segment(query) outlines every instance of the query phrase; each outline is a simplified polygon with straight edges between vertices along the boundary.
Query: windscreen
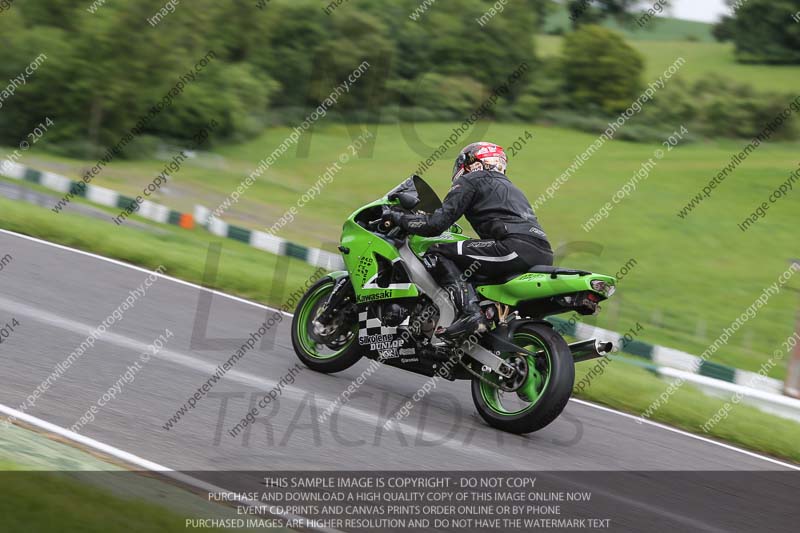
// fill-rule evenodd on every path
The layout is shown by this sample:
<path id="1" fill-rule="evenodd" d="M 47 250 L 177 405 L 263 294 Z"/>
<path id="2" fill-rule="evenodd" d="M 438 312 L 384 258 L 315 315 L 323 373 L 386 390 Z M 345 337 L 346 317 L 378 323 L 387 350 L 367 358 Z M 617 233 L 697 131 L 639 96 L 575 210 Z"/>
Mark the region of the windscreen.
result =
<path id="1" fill-rule="evenodd" d="M 442 207 L 442 202 L 436 193 L 427 183 L 424 179 L 418 176 L 413 176 L 403 182 L 398 186 L 388 193 L 390 199 L 395 195 L 402 193 L 409 193 L 413 194 L 419 199 L 419 203 L 414 210 L 418 211 L 422 211 L 426 213 L 432 213 Z"/>

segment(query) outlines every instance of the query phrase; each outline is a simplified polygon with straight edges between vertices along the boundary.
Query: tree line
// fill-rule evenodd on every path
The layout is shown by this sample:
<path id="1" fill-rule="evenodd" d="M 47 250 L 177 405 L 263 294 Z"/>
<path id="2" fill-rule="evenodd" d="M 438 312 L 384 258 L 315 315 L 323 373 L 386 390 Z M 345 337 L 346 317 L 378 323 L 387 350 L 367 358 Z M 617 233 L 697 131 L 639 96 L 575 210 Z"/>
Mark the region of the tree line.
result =
<path id="1" fill-rule="evenodd" d="M 503 11 L 481 26 L 477 23 L 493 3 L 480 0 L 453 0 L 434 4 L 414 21 L 411 17 L 420 0 L 351 0 L 327 12 L 323 3 L 306 0 L 272 0 L 257 6 L 254 0 L 174 2 L 167 13 L 163 0 L 90 4 L 85 0 L 26 0 L 0 14 L 0 80 L 17 77 L 33 59 L 45 52 L 47 59 L 0 109 L 0 144 L 17 145 L 33 125 L 48 117 L 56 121 L 45 141 L 68 155 L 85 157 L 100 154 L 141 121 L 183 75 L 194 74 L 157 118 L 144 124 L 136 141 L 124 148 L 127 158 L 146 153 L 159 138 L 190 142 L 192 135 L 213 120 L 218 124 L 211 142 L 244 140 L 270 125 L 297 123 L 359 65 L 366 61 L 371 67 L 336 104 L 333 119 L 366 122 L 460 120 L 473 111 L 520 65 L 529 65 L 522 79 L 503 94 L 486 119 L 566 121 L 588 129 L 626 108 L 646 84 L 642 77 L 644 61 L 617 33 L 583 22 L 565 38 L 564 54 L 546 61 L 536 56 L 535 35 L 555 3 L 545 0 L 523 0 L 505 3 Z M 632 1 L 593 2 L 576 20 L 593 22 L 629 11 Z M 761 111 L 749 109 L 747 123 L 758 123 Z M 213 61 L 198 71 L 197 62 L 213 53 Z M 679 107 L 687 116 L 692 105 L 685 102 Z M 158 25 L 148 23 L 160 12 Z"/>

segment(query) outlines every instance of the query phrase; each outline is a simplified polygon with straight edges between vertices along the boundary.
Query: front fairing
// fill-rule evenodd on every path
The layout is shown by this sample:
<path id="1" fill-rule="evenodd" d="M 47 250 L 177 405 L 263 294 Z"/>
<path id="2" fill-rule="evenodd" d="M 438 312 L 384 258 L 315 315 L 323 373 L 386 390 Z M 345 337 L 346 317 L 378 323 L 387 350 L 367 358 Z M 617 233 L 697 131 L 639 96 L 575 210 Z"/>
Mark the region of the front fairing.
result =
<path id="1" fill-rule="evenodd" d="M 378 215 L 382 206 L 399 206 L 399 201 L 396 196 L 402 193 L 408 193 L 412 194 L 418 198 L 418 203 L 413 212 L 430 214 L 442 207 L 442 203 L 435 191 L 419 176 L 412 176 L 395 187 L 382 197 L 361 207 L 350 215 L 345 225 L 347 228 L 347 222 L 357 223 L 360 216 L 366 213 L 373 215 Z"/>
<path id="2" fill-rule="evenodd" d="M 423 214 L 430 214 L 443 206 L 439 197 L 423 178 L 416 176 L 412 176 L 392 189 L 383 197 L 362 207 L 351 215 L 345 224 L 342 241 L 343 246 L 348 247 L 353 241 L 356 234 L 361 238 L 374 235 L 358 225 L 359 216 L 363 219 L 365 214 L 378 219 L 381 206 L 395 207 L 399 205 L 398 194 L 411 194 L 417 198 L 418 202 L 413 212 Z M 416 255 L 421 256 L 432 246 L 436 244 L 456 242 L 470 239 L 462 234 L 463 230 L 458 224 L 454 224 L 449 231 L 434 237 L 424 237 L 412 234 L 408 238 L 409 246 Z"/>
<path id="3" fill-rule="evenodd" d="M 393 263 L 401 260 L 397 246 L 398 242 L 378 232 L 371 231 L 368 223 L 380 218 L 383 210 L 387 206 L 399 206 L 397 195 L 401 193 L 413 194 L 419 199 L 413 211 L 417 213 L 431 213 L 442 206 L 441 200 L 422 178 L 414 176 L 393 189 L 385 196 L 360 208 L 351 215 L 344 224 L 341 241 L 344 262 L 351 277 L 358 301 L 363 302 L 416 296 L 420 293 L 414 283 L 399 282 L 384 286 L 380 283 L 381 275 Z M 454 224 L 450 231 L 435 237 L 425 237 L 413 235 L 408 237 L 408 246 L 418 256 L 422 256 L 433 244 L 453 242 L 468 239 L 461 234 L 461 228 Z"/>

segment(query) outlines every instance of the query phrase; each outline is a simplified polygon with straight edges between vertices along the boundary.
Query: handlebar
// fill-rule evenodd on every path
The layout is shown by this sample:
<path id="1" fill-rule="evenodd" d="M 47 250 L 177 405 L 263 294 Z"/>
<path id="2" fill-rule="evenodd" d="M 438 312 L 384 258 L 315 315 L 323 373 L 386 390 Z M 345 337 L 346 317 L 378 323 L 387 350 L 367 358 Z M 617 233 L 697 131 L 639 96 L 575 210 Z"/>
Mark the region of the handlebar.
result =
<path id="1" fill-rule="evenodd" d="M 383 219 L 378 219 L 367 222 L 368 228 L 376 231 L 380 229 L 387 231 L 391 228 L 391 223 L 388 221 L 383 222 Z"/>
<path id="2" fill-rule="evenodd" d="M 403 229 L 398 226 L 397 226 L 393 228 L 386 234 L 390 238 L 397 238 L 402 231 L 402 230 Z"/>
<path id="3" fill-rule="evenodd" d="M 381 218 L 374 220 L 368 222 L 368 228 L 372 231 L 378 231 L 384 233 L 387 237 L 392 238 L 397 238 L 402 232 L 402 228 L 397 226 L 393 227 L 389 221 L 385 221 Z"/>

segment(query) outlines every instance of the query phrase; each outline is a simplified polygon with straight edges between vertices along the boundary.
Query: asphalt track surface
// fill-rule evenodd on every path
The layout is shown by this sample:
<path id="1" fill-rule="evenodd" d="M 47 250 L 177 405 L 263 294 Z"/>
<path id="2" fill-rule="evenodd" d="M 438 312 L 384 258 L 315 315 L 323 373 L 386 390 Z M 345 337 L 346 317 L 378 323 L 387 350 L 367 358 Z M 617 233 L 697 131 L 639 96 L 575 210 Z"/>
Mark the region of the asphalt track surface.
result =
<path id="1" fill-rule="evenodd" d="M 167 327 L 174 335 L 167 344 L 80 433 L 175 470 L 210 471 L 366 470 L 373 471 L 534 471 L 557 477 L 568 471 L 760 471 L 761 493 L 792 493 L 795 513 L 799 483 L 796 471 L 788 487 L 770 478 L 764 471 L 798 469 L 787 464 L 655 424 L 637 422 L 634 417 L 574 399 L 561 417 L 546 429 L 528 436 L 505 435 L 485 425 L 473 408 L 468 382 L 439 383 L 394 430 L 382 430 L 383 422 L 423 385 L 427 378 L 385 366 L 373 373 L 350 401 L 323 424 L 315 420 L 369 364 L 366 360 L 337 375 L 323 375 L 304 368 L 263 411 L 262 419 L 235 438 L 227 433 L 297 362 L 290 343 L 291 316 L 276 326 L 273 345 L 247 353 L 170 431 L 162 426 L 273 311 L 259 305 L 215 292 L 207 328 L 199 337 L 232 339 L 215 349 L 191 348 L 202 288 L 163 276 L 26 412 L 63 428 L 73 426 Z M 0 348 L 0 403 L 16 409 L 65 358 L 149 276 L 147 270 L 3 231 L 0 235 L 0 257 L 10 253 L 13 259 L 0 270 L 0 325 L 15 318 L 21 323 Z M 731 531 L 755 518 L 737 502 L 729 502 L 728 518 L 702 516 L 703 500 L 711 488 L 694 482 L 690 488 L 663 486 L 644 502 L 635 502 L 635 493 L 612 484 L 593 487 L 607 498 L 608 511 L 631 506 L 629 529 L 653 528 L 655 524 L 688 530 Z M 233 474 L 212 476 L 224 488 L 244 488 L 253 480 Z"/>

